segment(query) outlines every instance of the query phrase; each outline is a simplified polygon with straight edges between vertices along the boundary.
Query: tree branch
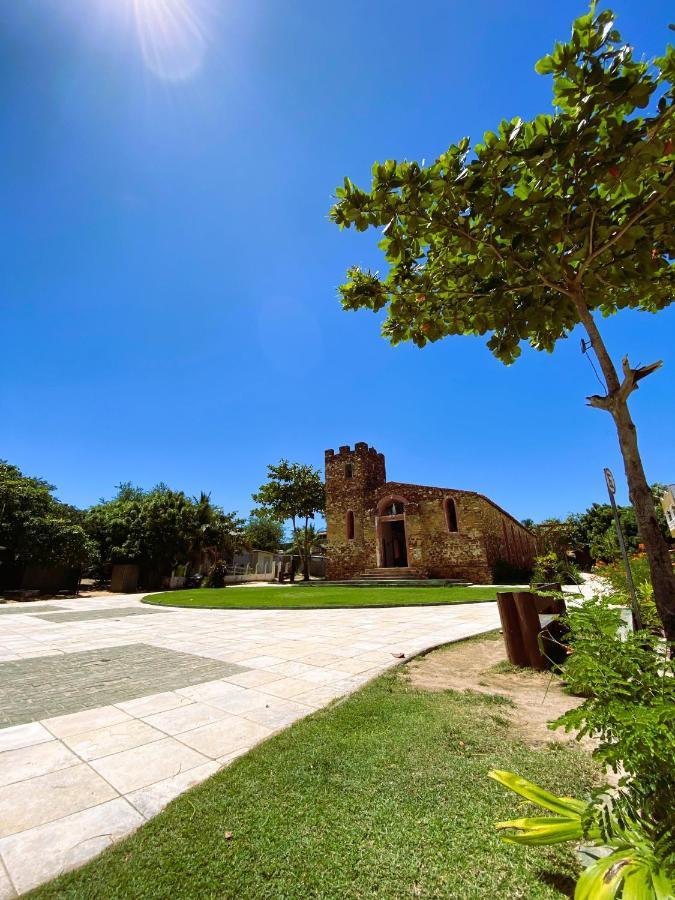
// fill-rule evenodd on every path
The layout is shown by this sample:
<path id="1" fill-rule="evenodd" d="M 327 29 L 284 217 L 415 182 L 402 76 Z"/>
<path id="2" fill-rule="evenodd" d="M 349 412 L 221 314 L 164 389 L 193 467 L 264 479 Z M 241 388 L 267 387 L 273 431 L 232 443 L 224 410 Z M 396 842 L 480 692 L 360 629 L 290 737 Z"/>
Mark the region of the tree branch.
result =
<path id="1" fill-rule="evenodd" d="M 460 236 L 467 238 L 475 244 L 484 244 L 488 247 L 493 250 L 501 262 L 506 263 L 507 261 L 499 249 L 499 248 L 484 238 L 478 238 L 470 234 L 466 231 L 451 224 L 445 223 L 447 228 Z M 571 290 L 567 289 L 561 285 L 551 282 L 542 275 L 535 271 L 534 273 L 541 283 L 553 291 L 561 293 L 573 298 L 574 294 Z M 521 271 L 531 273 L 532 270 L 519 261 L 515 256 L 512 256 L 510 261 L 514 263 Z"/>
<path id="2" fill-rule="evenodd" d="M 622 359 L 622 369 L 625 376 L 617 389 L 613 390 L 605 397 L 594 395 L 587 398 L 588 405 L 612 412 L 620 405 L 625 405 L 630 394 L 639 388 L 638 382 L 659 369 L 663 364 L 661 360 L 649 365 L 631 369 L 627 355 Z"/>
<path id="3" fill-rule="evenodd" d="M 661 199 L 666 195 L 672 186 L 672 179 L 671 183 L 667 185 L 666 190 L 662 193 L 655 192 L 646 204 L 630 216 L 621 228 L 599 247 L 589 254 L 580 267 L 576 276 L 575 281 L 579 284 L 589 265 L 599 256 L 607 250 L 623 237 L 629 229 Z"/>

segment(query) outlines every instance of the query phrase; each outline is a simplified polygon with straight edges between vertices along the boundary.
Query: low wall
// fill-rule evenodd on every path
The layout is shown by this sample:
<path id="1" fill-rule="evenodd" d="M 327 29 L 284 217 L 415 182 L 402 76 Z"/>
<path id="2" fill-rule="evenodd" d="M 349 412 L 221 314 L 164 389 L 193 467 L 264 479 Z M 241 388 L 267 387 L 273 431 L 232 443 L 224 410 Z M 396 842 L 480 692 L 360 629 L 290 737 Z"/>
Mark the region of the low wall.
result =
<path id="1" fill-rule="evenodd" d="M 271 582 L 275 581 L 275 577 L 274 573 L 261 574 L 251 573 L 246 574 L 230 575 L 225 576 L 224 580 L 226 584 L 232 584 L 250 582 Z"/>

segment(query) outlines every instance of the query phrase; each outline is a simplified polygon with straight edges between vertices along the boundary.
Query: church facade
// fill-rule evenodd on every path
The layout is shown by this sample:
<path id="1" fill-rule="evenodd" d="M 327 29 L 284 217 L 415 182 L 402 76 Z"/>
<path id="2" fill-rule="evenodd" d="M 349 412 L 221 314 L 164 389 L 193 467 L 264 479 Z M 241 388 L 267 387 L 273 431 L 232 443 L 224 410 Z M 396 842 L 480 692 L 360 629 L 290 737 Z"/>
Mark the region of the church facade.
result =
<path id="1" fill-rule="evenodd" d="M 387 481 L 384 455 L 362 442 L 325 452 L 327 547 L 327 579 L 332 580 L 350 579 L 376 569 L 389 574 L 396 571 L 421 578 L 455 579 L 477 583 L 493 583 L 495 567 L 501 562 L 520 569 L 530 568 L 536 553 L 535 538 L 520 522 L 488 498 L 476 492 Z"/>

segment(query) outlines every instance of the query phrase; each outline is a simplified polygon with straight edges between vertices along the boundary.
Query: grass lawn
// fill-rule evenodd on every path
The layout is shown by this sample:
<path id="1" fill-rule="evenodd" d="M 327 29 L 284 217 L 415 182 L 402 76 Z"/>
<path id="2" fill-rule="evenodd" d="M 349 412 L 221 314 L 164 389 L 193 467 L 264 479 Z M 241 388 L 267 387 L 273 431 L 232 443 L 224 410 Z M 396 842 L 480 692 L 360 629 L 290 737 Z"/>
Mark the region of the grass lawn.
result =
<path id="1" fill-rule="evenodd" d="M 532 750 L 509 721 L 510 698 L 450 691 L 432 692 L 412 688 L 403 669 L 381 677 L 346 700 L 317 713 L 267 741 L 200 786 L 176 800 L 140 830 L 80 870 L 61 877 L 30 895 L 37 898 L 104 900 L 111 898 L 233 898 L 289 898 L 454 898 L 464 900 L 571 897 L 576 863 L 567 848 L 521 848 L 500 842 L 493 822 L 525 814 L 517 798 L 485 777 L 490 768 L 514 770 L 560 794 L 582 796 L 592 788 L 595 770 L 588 755 L 563 743 Z"/>
<path id="2" fill-rule="evenodd" d="M 162 605 L 203 608 L 336 608 L 359 607 L 436 605 L 492 601 L 496 600 L 496 591 L 509 588 L 494 585 L 461 587 L 362 587 L 319 585 L 284 587 L 253 587 L 233 586 L 217 589 L 203 588 L 173 591 L 149 596 L 143 602 Z"/>

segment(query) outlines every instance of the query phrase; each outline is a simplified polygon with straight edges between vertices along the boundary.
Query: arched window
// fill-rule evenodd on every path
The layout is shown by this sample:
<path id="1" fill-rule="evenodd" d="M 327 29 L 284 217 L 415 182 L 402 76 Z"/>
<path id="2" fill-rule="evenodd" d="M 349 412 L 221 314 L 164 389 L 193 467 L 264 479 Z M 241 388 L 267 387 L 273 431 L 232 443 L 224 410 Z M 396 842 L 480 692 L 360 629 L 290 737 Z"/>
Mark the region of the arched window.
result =
<path id="1" fill-rule="evenodd" d="M 346 515 L 346 536 L 347 540 L 353 540 L 355 536 L 355 520 L 353 511 L 349 510 Z"/>
<path id="2" fill-rule="evenodd" d="M 458 524 L 456 503 L 455 503 L 454 499 L 449 497 L 445 501 L 445 512 L 447 528 L 449 532 L 454 533 L 458 531 Z"/>

